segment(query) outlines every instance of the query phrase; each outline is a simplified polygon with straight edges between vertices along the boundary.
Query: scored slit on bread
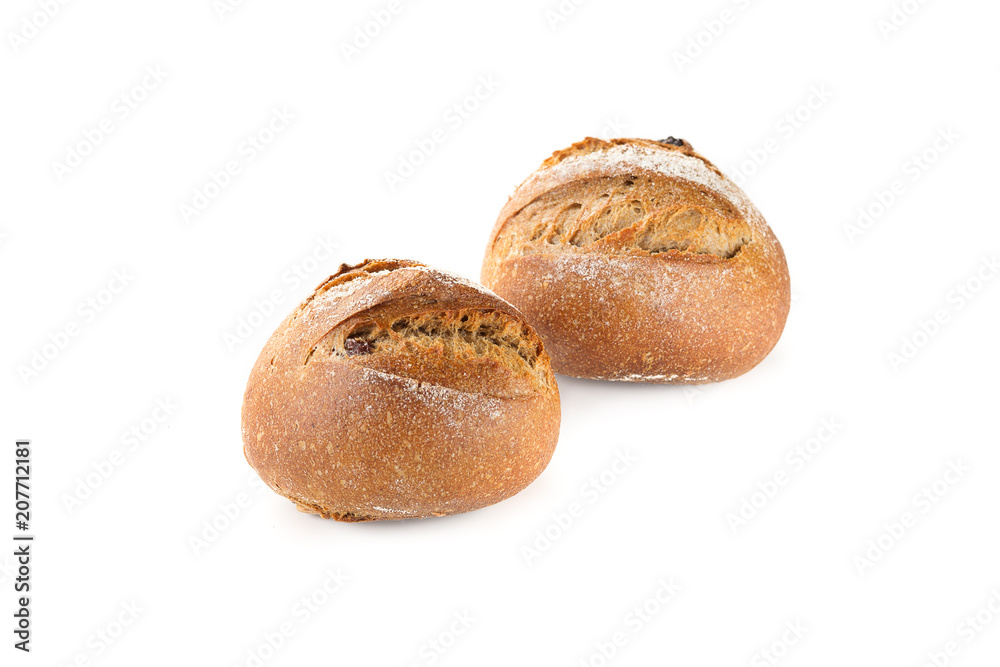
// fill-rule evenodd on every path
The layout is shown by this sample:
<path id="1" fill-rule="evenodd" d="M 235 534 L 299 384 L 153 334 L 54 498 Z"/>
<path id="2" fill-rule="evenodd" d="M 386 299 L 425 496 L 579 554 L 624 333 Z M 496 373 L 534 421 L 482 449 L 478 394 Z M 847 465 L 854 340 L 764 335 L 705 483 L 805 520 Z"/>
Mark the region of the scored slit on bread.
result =
<path id="1" fill-rule="evenodd" d="M 487 305 L 497 300 L 496 295 L 486 295 L 482 288 L 452 276 L 458 283 L 453 295 L 422 288 L 404 290 L 385 301 L 368 301 L 316 339 L 303 359 L 303 366 L 336 359 L 398 377 L 472 393 L 509 398 L 550 391 L 552 382 L 548 362 L 538 363 L 543 354 L 542 340 L 511 308 L 509 313 L 495 307 L 469 307 L 469 295 Z M 303 304 L 300 314 L 342 296 L 349 298 L 353 292 L 364 293 L 363 285 L 392 273 L 414 272 L 417 281 L 426 275 L 426 267 L 414 262 L 382 260 L 344 268 L 318 287 L 314 296 Z M 438 272 L 439 279 L 446 274 Z"/>
<path id="2" fill-rule="evenodd" d="M 680 182 L 666 182 L 631 174 L 622 176 L 574 181 L 543 193 L 510 217 L 495 242 L 497 254 L 501 257 L 539 253 L 588 252 L 607 254 L 653 254 L 674 252 L 709 256 L 701 259 L 731 259 L 753 238 L 750 228 L 733 205 L 716 196 Z"/>
<path id="3" fill-rule="evenodd" d="M 542 352 L 542 340 L 521 322 L 501 312 L 483 309 L 412 312 L 408 314 L 369 312 L 349 320 L 329 333 L 315 347 L 316 353 L 335 356 L 351 363 L 394 375 L 443 385 L 452 389 L 513 397 L 548 390 L 550 374 L 547 366 L 538 366 L 537 361 Z"/>

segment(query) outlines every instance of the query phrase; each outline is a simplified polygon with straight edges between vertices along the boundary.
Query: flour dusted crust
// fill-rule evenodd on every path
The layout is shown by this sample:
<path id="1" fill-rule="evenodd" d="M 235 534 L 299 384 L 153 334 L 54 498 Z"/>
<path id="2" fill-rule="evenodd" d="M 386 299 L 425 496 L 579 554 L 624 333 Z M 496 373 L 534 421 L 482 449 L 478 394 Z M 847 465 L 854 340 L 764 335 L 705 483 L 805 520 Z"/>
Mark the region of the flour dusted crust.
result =
<path id="1" fill-rule="evenodd" d="M 783 249 L 760 213 L 739 188 L 685 141 L 628 139 L 606 141 L 590 138 L 554 154 L 518 188 L 501 212 L 491 235 L 482 271 L 482 282 L 517 307 L 542 336 L 557 372 L 582 378 L 667 383 L 707 383 L 735 377 L 753 368 L 771 351 L 783 330 L 790 304 L 789 278 Z"/>
<path id="2" fill-rule="evenodd" d="M 300 510 L 345 522 L 441 516 L 474 510 L 503 500 L 529 485 L 548 464 L 557 441 L 560 415 L 558 389 L 542 341 L 515 308 L 488 290 L 459 277 L 407 260 L 370 260 L 355 266 L 344 266 L 320 286 L 276 330 L 258 358 L 247 385 L 243 409 L 243 450 L 249 463 L 272 489 L 293 501 Z"/>

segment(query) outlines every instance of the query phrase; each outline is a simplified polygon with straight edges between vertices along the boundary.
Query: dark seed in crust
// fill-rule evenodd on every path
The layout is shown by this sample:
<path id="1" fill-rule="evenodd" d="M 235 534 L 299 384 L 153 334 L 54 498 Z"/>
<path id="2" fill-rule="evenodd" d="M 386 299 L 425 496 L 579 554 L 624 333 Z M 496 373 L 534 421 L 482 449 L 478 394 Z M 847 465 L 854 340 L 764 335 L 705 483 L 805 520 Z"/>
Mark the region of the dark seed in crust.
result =
<path id="1" fill-rule="evenodd" d="M 354 356 L 364 354 L 369 354 L 372 350 L 372 348 L 368 341 L 356 338 L 347 338 L 344 345 L 348 356 Z"/>

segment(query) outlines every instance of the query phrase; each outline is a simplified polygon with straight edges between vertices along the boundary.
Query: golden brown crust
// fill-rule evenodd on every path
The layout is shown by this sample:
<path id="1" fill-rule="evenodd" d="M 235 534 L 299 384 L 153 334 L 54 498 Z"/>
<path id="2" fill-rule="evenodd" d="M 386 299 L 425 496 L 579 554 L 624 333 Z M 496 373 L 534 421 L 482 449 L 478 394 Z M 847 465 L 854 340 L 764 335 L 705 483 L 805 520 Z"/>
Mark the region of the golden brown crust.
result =
<path id="1" fill-rule="evenodd" d="M 556 444 L 559 424 L 559 396 L 549 359 L 540 339 L 511 305 L 472 283 L 414 262 L 383 260 L 342 267 L 281 324 L 263 349 L 248 383 L 243 410 L 244 455 L 265 482 L 304 511 L 344 521 L 414 518 L 459 513 L 493 504 L 522 490 L 546 467 Z M 371 325 L 389 328 L 382 338 L 365 339 Z M 391 326 L 403 320 L 422 324 L 409 333 Z"/>
<path id="2" fill-rule="evenodd" d="M 542 163 L 539 170 L 553 166 L 569 158 L 576 157 L 607 150 L 616 146 L 644 146 L 660 151 L 668 151 L 694 157 L 701 161 L 712 171 L 723 177 L 722 172 L 706 158 L 695 151 L 690 143 L 681 139 L 673 139 L 658 141 L 646 139 L 637 139 L 617 138 L 605 140 L 589 137 L 582 141 L 575 143 L 569 148 L 556 151 Z M 679 144 L 669 143 L 671 140 L 679 142 Z"/>
<path id="3" fill-rule="evenodd" d="M 482 282 L 519 308 L 542 336 L 557 372 L 584 378 L 673 383 L 713 382 L 741 375 L 761 361 L 780 338 L 790 304 L 789 276 L 782 248 L 759 212 L 740 190 L 686 142 L 679 145 L 639 139 L 600 140 L 589 138 L 553 155 L 515 191 L 494 225 L 483 267 Z"/>

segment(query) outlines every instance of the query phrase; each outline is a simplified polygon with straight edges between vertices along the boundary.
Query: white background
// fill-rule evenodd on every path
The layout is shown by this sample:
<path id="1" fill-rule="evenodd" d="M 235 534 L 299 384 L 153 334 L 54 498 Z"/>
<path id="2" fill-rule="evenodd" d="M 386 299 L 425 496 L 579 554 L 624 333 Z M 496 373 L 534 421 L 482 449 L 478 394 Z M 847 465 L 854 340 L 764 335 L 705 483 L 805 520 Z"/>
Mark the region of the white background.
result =
<path id="1" fill-rule="evenodd" d="M 2 548 L 4 664 L 195 665 L 276 665 L 766 665 L 772 649 L 785 665 L 922 665 L 955 640 L 947 665 L 997 665 L 1000 618 L 986 605 L 1000 590 L 1000 458 L 996 425 L 1000 284 L 985 262 L 1000 250 L 995 201 L 1000 109 L 996 3 L 909 1 L 897 31 L 879 30 L 894 10 L 890 0 L 821 3 L 784 0 L 698 3 L 591 0 L 554 19 L 557 2 L 409 2 L 350 59 L 343 49 L 387 3 L 247 2 L 221 15 L 210 0 L 158 3 L 99 0 L 66 3 L 48 20 L 31 0 L 10 0 L 0 16 L 0 309 L 3 313 L 2 425 L 5 488 L 12 484 L 14 438 L 33 439 L 33 653 L 13 650 L 12 548 Z M 696 388 L 616 385 L 560 378 L 563 414 L 560 444 L 548 469 L 524 493 L 486 510 L 439 520 L 347 525 L 297 513 L 289 502 L 255 486 L 241 450 L 239 413 L 245 382 L 256 355 L 280 319 L 340 264 L 377 256 L 413 258 L 476 279 L 490 227 L 509 194 L 550 153 L 587 136 L 683 137 L 743 184 L 784 245 L 796 296 L 783 338 L 762 365 L 737 380 Z M 446 140 L 393 190 L 385 179 L 438 127 Z M 241 170 L 197 216 L 181 213 L 231 159 Z M 267 126 L 276 108 L 295 118 L 249 161 L 245 141 Z M 637 460 L 596 498 L 587 485 L 625 451 Z M 830 419 L 840 425 L 805 465 L 790 460 Z M 968 469 L 931 502 L 914 498 L 945 475 L 950 461 Z M 735 530 L 730 517 L 745 499 L 757 502 L 756 515 Z M 654 601 L 661 581 L 672 578 L 681 591 L 665 605 Z M 4 491 L 1 537 L 14 532 L 11 493 Z M 860 234 L 847 234 L 861 207 L 878 213 Z M 789 477 L 770 497 L 752 496 L 778 471 Z M 553 524 L 576 501 L 585 509 L 567 530 Z M 159 424 L 150 420 L 159 399 L 179 406 Z M 882 533 L 907 513 L 915 518 L 897 539 Z M 273 652 L 265 641 L 286 623 L 293 633 Z M 112 128 L 91 151 L 85 143 L 104 118 Z M 627 640 L 609 660 L 600 651 L 617 631 Z M 321 587 L 337 569 L 348 580 L 332 595 Z M 56 166 L 76 150 L 89 153 L 68 173 Z M 464 119 L 449 109 L 479 92 Z M 127 287 L 105 292 L 116 271 L 125 271 Z M 983 608 L 981 632 L 962 624 Z M 646 622 L 631 611 L 651 599 Z M 306 617 L 300 599 L 321 600 Z M 134 449 L 129 430 L 148 431 Z"/>

